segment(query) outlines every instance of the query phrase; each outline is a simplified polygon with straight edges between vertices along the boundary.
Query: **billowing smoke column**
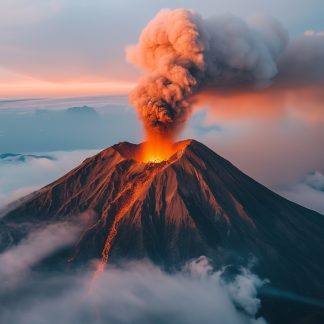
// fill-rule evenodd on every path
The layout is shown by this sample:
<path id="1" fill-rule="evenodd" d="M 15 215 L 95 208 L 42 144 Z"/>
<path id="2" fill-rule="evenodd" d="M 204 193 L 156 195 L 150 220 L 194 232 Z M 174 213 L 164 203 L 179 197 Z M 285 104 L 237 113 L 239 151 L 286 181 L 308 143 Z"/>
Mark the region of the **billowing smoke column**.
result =
<path id="1" fill-rule="evenodd" d="M 189 98 L 198 88 L 205 71 L 204 53 L 205 49 L 200 26 L 202 22 L 201 18 L 193 12 L 186 10 L 180 9 L 178 10 L 162 10 L 147 26 L 142 33 L 138 44 L 128 49 L 128 59 L 135 64 L 147 70 L 149 74 L 140 83 L 131 95 L 131 100 L 137 109 L 142 120 L 146 131 L 150 135 L 166 135 L 172 137 L 186 120 L 190 110 Z"/>
<path id="2" fill-rule="evenodd" d="M 136 107 L 148 136 L 160 136 L 173 138 L 181 128 L 190 113 L 193 95 L 206 89 L 215 88 L 222 90 L 234 87 L 265 87 L 277 73 L 277 61 L 287 42 L 287 34 L 275 20 L 261 20 L 249 24 L 236 17 L 230 15 L 205 20 L 193 11 L 182 9 L 175 10 L 162 10 L 146 27 L 142 33 L 138 44 L 129 48 L 127 52 L 128 60 L 146 70 L 147 74 L 140 82 L 130 96 L 131 101 Z"/>

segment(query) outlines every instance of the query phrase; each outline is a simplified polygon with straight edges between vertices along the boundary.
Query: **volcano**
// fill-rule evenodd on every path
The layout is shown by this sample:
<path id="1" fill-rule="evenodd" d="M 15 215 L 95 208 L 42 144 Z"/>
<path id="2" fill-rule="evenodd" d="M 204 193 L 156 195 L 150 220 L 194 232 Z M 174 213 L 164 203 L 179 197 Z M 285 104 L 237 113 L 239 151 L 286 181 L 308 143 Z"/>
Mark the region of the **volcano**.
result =
<path id="1" fill-rule="evenodd" d="M 87 159 L 80 165 L 61 178 L 14 204 L 1 221 L 1 232 L 7 237 L 7 243 L 19 238 L 16 226 L 28 223 L 36 224 L 68 219 L 89 211 L 95 215 L 95 222 L 85 229 L 75 247 L 68 251 L 70 264 L 79 265 L 97 257 L 109 263 L 117 263 L 124 260 L 147 258 L 168 269 L 175 269 L 190 259 L 204 255 L 210 258 L 217 267 L 230 264 L 245 265 L 255 259 L 255 272 L 263 278 L 268 278 L 273 286 L 305 296 L 323 298 L 324 270 L 324 216 L 286 200 L 250 178 L 229 162 L 202 144 L 192 139 L 176 143 L 175 153 L 167 160 L 157 163 L 145 163 L 137 159 L 142 146 L 125 142 L 114 145 Z"/>

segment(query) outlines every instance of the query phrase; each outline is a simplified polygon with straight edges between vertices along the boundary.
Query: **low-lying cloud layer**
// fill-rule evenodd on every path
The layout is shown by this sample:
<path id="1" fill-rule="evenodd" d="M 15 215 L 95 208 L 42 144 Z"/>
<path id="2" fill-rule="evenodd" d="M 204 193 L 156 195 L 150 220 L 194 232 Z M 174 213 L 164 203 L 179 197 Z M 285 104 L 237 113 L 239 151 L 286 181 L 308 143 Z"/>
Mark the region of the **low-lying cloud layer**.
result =
<path id="1" fill-rule="evenodd" d="M 317 171 L 305 175 L 305 177 L 298 182 L 293 184 L 284 186 L 283 188 L 277 189 L 277 192 L 288 199 L 295 202 L 314 210 L 324 214 L 324 175 Z"/>
<path id="2" fill-rule="evenodd" d="M 28 194 L 48 184 L 63 175 L 82 162 L 86 158 L 95 154 L 98 150 L 88 150 L 84 151 L 58 152 L 52 152 L 44 154 L 35 154 L 32 156 L 20 155 L 27 158 L 23 161 L 14 159 L 0 159 L 0 208 L 11 202 Z"/>
<path id="3" fill-rule="evenodd" d="M 70 222 L 62 222 L 51 224 L 41 227 L 31 229 L 28 235 L 18 244 L 10 247 L 0 254 L 0 276 L 2 283 L 2 290 L 9 289 L 18 284 L 24 280 L 28 280 L 28 276 L 35 265 L 61 248 L 68 246 L 75 242 L 82 229 L 82 221 L 77 222 L 74 220 Z M 0 233 L 0 235 L 10 235 L 9 228 L 6 233 Z"/>
<path id="4" fill-rule="evenodd" d="M 1 265 L 0 278 L 2 282 L 6 280 L 7 284 L 0 287 L 0 321 L 4 323 L 60 323 L 150 323 L 154 322 L 165 323 L 226 323 L 230 324 L 257 323 L 262 324 L 266 322 L 261 318 L 255 319 L 260 306 L 260 301 L 257 296 L 258 290 L 265 283 L 247 269 L 242 268 L 231 281 L 224 281 L 225 269 L 215 272 L 204 256 L 188 264 L 181 273 L 168 274 L 148 262 L 140 262 L 128 264 L 120 268 L 110 267 L 93 282 L 92 278 L 93 272 L 89 271 L 74 274 L 31 272 L 32 266 L 75 240 L 80 227 L 67 223 L 51 224 L 29 234 L 28 238 L 0 254 Z M 91 290 L 88 289 L 92 282 Z"/>

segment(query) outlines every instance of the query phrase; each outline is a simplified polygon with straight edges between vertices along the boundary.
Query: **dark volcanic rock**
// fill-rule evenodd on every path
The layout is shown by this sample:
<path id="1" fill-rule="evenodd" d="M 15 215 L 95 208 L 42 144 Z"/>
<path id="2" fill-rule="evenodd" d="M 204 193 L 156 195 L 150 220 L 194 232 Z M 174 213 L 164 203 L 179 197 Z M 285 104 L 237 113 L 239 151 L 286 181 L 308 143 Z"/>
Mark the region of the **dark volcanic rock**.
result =
<path id="1" fill-rule="evenodd" d="M 212 151 L 202 144 L 193 140 L 188 140 L 181 143 L 176 154 L 167 161 L 160 163 L 141 163 L 134 158 L 140 145 L 121 143 L 109 148 L 86 160 L 79 166 L 61 178 L 32 195 L 8 213 L 2 220 L 7 230 L 11 226 L 26 222 L 55 221 L 77 215 L 88 210 L 94 211 L 97 215 L 96 223 L 85 231 L 73 252 L 75 263 L 84 262 L 94 258 L 100 258 L 104 244 L 114 222 L 117 218 L 117 234 L 113 242 L 111 254 L 111 262 L 126 258 L 140 258 L 147 257 L 157 263 L 167 267 L 175 267 L 191 258 L 203 255 L 210 257 L 217 266 L 231 263 L 246 264 L 253 256 L 256 260 L 255 270 L 262 278 L 269 278 L 274 286 L 300 294 L 319 298 L 323 296 L 324 278 L 323 274 L 324 262 L 324 216 L 286 200 L 244 174 L 229 162 Z"/>

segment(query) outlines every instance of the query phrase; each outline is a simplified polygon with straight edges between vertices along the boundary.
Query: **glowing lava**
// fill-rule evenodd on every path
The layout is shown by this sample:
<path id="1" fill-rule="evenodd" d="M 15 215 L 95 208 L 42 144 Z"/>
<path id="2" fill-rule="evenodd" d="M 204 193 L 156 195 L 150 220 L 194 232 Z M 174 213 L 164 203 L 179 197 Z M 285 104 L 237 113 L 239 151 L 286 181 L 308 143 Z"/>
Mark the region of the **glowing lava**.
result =
<path id="1" fill-rule="evenodd" d="M 172 155 L 176 153 L 177 149 L 173 143 L 173 142 L 168 139 L 167 138 L 163 139 L 159 137 L 153 137 L 155 138 L 150 137 L 147 142 L 143 143 L 139 158 L 140 161 L 147 163 L 160 163 L 169 159 Z"/>
<path id="2" fill-rule="evenodd" d="M 130 183 L 124 188 L 123 193 L 127 193 L 128 199 L 128 203 L 124 205 L 117 213 L 114 218 L 113 222 L 107 236 L 102 252 L 102 257 L 100 262 L 98 265 L 91 282 L 89 292 L 93 284 L 99 275 L 104 272 L 106 264 L 108 264 L 109 259 L 111 250 L 113 246 L 114 241 L 118 233 L 118 229 L 121 222 L 125 215 L 127 215 L 146 190 L 148 190 L 150 184 L 153 180 L 156 173 L 159 172 L 159 168 L 151 173 L 150 177 L 149 177 L 143 181 L 135 181 L 134 183 Z M 104 209 L 102 218 L 108 218 L 108 211 Z"/>

